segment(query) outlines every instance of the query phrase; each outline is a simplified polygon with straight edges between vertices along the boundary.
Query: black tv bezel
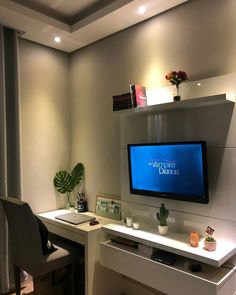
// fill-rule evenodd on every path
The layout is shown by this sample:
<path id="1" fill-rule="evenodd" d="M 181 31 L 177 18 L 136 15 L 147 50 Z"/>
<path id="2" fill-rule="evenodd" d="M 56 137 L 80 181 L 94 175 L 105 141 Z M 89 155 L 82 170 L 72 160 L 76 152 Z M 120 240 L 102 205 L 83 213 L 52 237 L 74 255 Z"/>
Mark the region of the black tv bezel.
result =
<path id="1" fill-rule="evenodd" d="M 189 202 L 205 204 L 209 203 L 208 184 L 207 161 L 207 152 L 206 141 L 185 141 L 180 142 L 174 142 L 152 143 L 129 144 L 127 145 L 128 155 L 128 160 L 129 180 L 130 192 L 131 194 L 154 197 L 169 199 L 181 201 L 185 201 Z M 132 187 L 131 161 L 130 152 L 130 148 L 133 146 L 149 146 L 172 145 L 189 145 L 191 144 L 200 144 L 202 148 L 203 173 L 203 177 L 204 193 L 202 196 L 192 195 L 187 194 L 189 195 L 175 193 L 163 192 L 159 192 L 146 190 L 136 189 Z"/>

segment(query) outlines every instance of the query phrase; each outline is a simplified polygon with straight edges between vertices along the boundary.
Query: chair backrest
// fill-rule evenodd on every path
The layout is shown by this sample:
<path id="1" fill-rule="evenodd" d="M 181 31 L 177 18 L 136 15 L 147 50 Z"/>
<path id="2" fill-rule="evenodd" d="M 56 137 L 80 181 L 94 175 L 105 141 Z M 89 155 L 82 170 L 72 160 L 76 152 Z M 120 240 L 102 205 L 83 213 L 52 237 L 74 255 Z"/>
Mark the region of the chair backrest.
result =
<path id="1" fill-rule="evenodd" d="M 29 205 L 25 202 L 9 197 L 0 198 L 0 203 L 2 204 L 7 220 L 9 230 L 10 240 L 10 246 L 13 263 L 26 270 L 35 269 L 39 265 L 43 258 L 42 248 L 40 235 L 38 227 L 37 222 Z"/>

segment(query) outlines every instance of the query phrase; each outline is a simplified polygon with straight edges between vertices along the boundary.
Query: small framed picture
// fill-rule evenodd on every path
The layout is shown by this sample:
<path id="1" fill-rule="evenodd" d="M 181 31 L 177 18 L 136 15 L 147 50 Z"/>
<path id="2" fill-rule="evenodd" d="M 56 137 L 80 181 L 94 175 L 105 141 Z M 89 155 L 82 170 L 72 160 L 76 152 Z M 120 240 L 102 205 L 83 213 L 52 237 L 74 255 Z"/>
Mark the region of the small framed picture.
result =
<path id="1" fill-rule="evenodd" d="M 121 202 L 119 197 L 107 195 L 99 194 L 96 198 L 96 207 L 95 209 L 96 215 L 102 216 L 106 218 L 117 220 L 121 220 Z"/>
<path id="2" fill-rule="evenodd" d="M 207 227 L 205 231 L 208 235 L 212 235 L 214 232 L 215 231 L 212 227 L 208 226 Z"/>

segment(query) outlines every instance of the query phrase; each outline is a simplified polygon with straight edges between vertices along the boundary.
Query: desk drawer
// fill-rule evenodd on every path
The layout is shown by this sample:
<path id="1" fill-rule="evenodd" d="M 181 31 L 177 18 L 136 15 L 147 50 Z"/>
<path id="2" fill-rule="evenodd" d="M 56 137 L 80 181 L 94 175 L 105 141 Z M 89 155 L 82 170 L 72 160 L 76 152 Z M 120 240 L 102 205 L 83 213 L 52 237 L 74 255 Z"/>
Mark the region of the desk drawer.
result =
<path id="1" fill-rule="evenodd" d="M 60 227 L 57 225 L 55 225 L 51 223 L 43 221 L 48 229 L 48 231 L 52 233 L 60 236 L 75 242 L 80 244 L 85 245 L 85 236 L 82 234 L 76 233 L 78 232 L 73 232 L 72 230 L 63 228 L 64 227 Z"/>
<path id="2" fill-rule="evenodd" d="M 184 268 L 184 262 L 187 260 L 183 257 L 179 257 L 178 261 L 172 266 L 168 266 L 154 261 L 141 255 L 138 250 L 125 246 L 116 244 L 109 241 L 101 243 L 101 264 L 108 268 L 125 275 L 144 284 L 169 295 L 181 295 L 186 294 L 197 295 L 201 294 L 214 295 L 232 295 L 235 291 L 235 281 L 233 269 L 227 269 L 223 267 L 218 268 L 204 264 L 202 264 L 203 271 L 199 273 L 192 273 Z"/>

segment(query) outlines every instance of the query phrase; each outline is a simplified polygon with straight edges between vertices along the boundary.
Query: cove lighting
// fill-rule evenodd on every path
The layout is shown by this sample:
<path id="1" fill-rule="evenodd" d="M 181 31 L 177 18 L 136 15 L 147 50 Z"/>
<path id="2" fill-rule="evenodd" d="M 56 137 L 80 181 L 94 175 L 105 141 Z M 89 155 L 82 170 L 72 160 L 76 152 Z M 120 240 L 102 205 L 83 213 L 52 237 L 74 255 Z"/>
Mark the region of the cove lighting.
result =
<path id="1" fill-rule="evenodd" d="M 61 42 L 61 38 L 57 36 L 54 38 L 54 40 L 56 43 L 60 43 Z"/>
<path id="2" fill-rule="evenodd" d="M 226 93 L 226 99 L 230 101 L 235 102 L 235 98 L 236 96 L 234 92 L 228 92 L 230 93 Z"/>
<path id="3" fill-rule="evenodd" d="M 144 6 L 140 6 L 138 10 L 139 15 L 140 14 L 144 14 L 146 10 L 146 7 Z"/>

